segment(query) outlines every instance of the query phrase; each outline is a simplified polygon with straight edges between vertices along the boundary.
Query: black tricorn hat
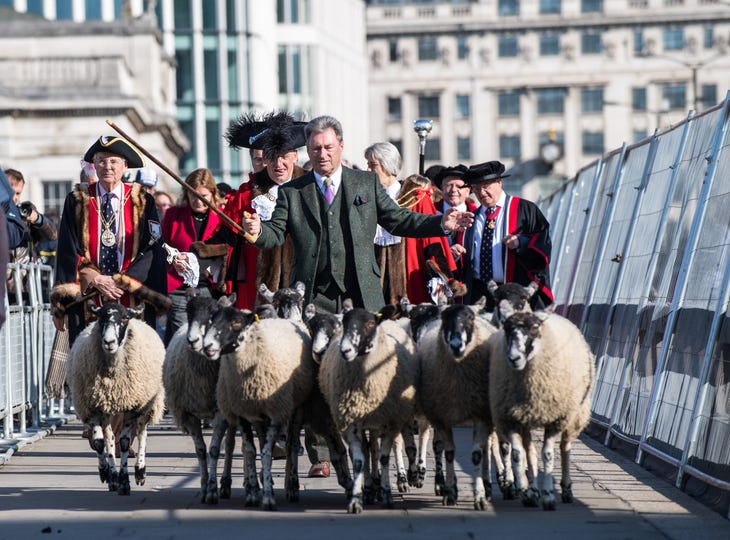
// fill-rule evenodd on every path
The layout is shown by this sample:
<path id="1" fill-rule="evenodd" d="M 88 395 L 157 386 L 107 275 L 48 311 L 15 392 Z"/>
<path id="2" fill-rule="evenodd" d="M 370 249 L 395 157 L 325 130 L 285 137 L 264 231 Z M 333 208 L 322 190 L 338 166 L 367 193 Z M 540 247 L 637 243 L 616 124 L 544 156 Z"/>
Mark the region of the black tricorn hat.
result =
<path id="1" fill-rule="evenodd" d="M 105 136 L 101 136 L 87 151 L 82 159 L 87 162 L 93 163 L 94 155 L 99 152 L 105 152 L 118 155 L 126 159 L 128 168 L 141 168 L 145 166 L 145 161 L 141 154 L 130 144 L 124 139 L 120 137 Z"/>
<path id="2" fill-rule="evenodd" d="M 487 162 L 470 166 L 463 176 L 463 180 L 466 184 L 471 185 L 479 183 L 490 182 L 496 181 L 511 176 L 507 174 L 504 174 L 505 168 L 504 164 L 498 161 L 490 161 Z"/>
<path id="3" fill-rule="evenodd" d="M 295 121 L 291 113 L 284 112 L 273 112 L 260 116 L 254 113 L 243 114 L 231 123 L 224 136 L 231 147 L 239 148 L 262 149 L 265 153 L 279 155 L 298 148 L 306 144 L 304 133 L 305 122 Z"/>
<path id="4" fill-rule="evenodd" d="M 433 183 L 440 188 L 442 184 L 445 179 L 450 177 L 463 178 L 468 169 L 465 165 L 460 164 L 452 167 L 446 167 L 440 170 L 435 176 L 433 180 Z"/>

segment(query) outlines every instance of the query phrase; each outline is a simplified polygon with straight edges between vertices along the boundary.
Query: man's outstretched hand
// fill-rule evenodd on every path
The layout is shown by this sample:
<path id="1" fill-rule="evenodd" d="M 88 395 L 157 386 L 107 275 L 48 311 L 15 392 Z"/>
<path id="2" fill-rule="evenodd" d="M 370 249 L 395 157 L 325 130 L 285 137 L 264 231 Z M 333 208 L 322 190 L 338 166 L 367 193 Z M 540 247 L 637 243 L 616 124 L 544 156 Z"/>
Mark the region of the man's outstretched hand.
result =
<path id="1" fill-rule="evenodd" d="M 458 231 L 463 231 L 470 227 L 474 221 L 474 214 L 471 212 L 460 211 L 452 207 L 443 214 L 442 219 L 442 226 L 444 230 L 449 232 Z"/>

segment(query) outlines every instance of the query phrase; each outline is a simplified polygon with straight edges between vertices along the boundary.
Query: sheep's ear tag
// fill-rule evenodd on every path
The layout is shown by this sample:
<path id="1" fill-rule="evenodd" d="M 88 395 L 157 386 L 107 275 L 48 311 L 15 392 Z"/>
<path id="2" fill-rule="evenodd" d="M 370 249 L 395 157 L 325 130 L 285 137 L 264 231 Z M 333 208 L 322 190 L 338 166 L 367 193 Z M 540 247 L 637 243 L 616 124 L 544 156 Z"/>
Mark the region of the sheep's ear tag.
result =
<path id="1" fill-rule="evenodd" d="M 259 323 L 260 322 L 260 318 L 258 314 L 254 314 L 254 319 L 255 323 Z"/>

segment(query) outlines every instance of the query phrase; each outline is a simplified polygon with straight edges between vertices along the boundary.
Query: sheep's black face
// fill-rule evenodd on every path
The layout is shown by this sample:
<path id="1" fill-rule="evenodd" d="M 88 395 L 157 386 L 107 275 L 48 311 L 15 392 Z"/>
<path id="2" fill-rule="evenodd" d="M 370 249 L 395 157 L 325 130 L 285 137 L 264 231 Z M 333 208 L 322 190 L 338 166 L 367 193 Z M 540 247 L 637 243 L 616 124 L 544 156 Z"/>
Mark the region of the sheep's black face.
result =
<path id="1" fill-rule="evenodd" d="M 441 335 L 444 342 L 451 351 L 454 357 L 459 358 L 463 356 L 468 345 L 471 341 L 474 333 L 475 317 L 475 311 L 470 306 L 456 304 L 446 308 L 441 315 Z"/>
<path id="2" fill-rule="evenodd" d="M 293 287 L 282 288 L 273 293 L 268 288 L 263 282 L 259 288 L 259 292 L 263 298 L 273 306 L 276 311 L 278 317 L 285 319 L 297 321 L 301 321 L 303 314 L 303 304 L 305 292 L 305 287 L 303 283 L 298 281 Z"/>
<path id="3" fill-rule="evenodd" d="M 543 320 L 533 313 L 521 312 L 512 315 L 505 320 L 503 329 L 506 337 L 507 355 L 507 360 L 512 368 L 519 371 L 525 368 L 528 362 L 532 360 L 539 352 L 540 338 L 541 337 L 540 328 Z"/>
<path id="4" fill-rule="evenodd" d="M 441 313 L 440 308 L 434 304 L 428 303 L 424 303 L 413 306 L 408 312 L 408 316 L 410 320 L 410 330 L 414 341 L 418 341 L 424 328 L 430 323 L 438 319 Z"/>
<path id="5" fill-rule="evenodd" d="M 312 341 L 312 353 L 314 361 L 319 364 L 330 343 L 333 336 L 342 328 L 342 324 L 338 316 L 327 313 L 317 313 L 305 319 Z"/>
<path id="6" fill-rule="evenodd" d="M 517 283 L 508 283 L 497 286 L 490 287 L 490 292 L 494 299 L 494 309 L 492 322 L 497 328 L 501 327 L 509 316 L 516 312 L 530 312 L 531 308 L 529 301 L 538 290 L 538 286 L 533 282 L 527 288 Z"/>
<path id="7" fill-rule="evenodd" d="M 138 316 L 145 307 L 133 308 L 127 308 L 117 303 L 104 304 L 101 308 L 94 308 L 93 311 L 97 318 L 97 324 L 100 329 L 101 344 L 102 350 L 109 354 L 113 354 L 117 352 L 119 348 L 123 346 L 126 335 L 127 326 L 131 318 Z"/>
<path id="8" fill-rule="evenodd" d="M 257 319 L 256 315 L 249 311 L 245 310 L 239 310 L 233 307 L 222 307 L 215 312 L 213 316 L 209 327 L 203 339 L 203 353 L 211 360 L 218 360 L 222 354 L 227 354 L 235 351 L 242 344 L 245 329 Z"/>
<path id="9" fill-rule="evenodd" d="M 186 309 L 187 313 L 188 326 L 187 339 L 190 347 L 193 351 L 202 352 L 203 344 L 203 338 L 211 321 L 213 315 L 218 306 L 218 302 L 210 297 L 194 296 L 189 299 Z"/>
<path id="10" fill-rule="evenodd" d="M 343 333 L 340 343 L 340 352 L 347 361 L 353 361 L 357 356 L 367 354 L 373 349 L 375 337 L 379 320 L 378 316 L 362 308 L 354 308 L 344 314 L 342 323 L 343 329 Z"/>

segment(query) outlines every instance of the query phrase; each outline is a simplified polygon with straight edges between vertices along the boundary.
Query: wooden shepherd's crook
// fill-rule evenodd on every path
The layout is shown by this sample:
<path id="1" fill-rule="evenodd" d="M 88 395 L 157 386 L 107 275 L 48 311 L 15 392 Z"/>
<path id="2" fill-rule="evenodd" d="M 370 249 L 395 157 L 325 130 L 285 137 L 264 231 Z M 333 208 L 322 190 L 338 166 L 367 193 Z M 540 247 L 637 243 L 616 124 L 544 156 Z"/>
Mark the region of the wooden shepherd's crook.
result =
<path id="1" fill-rule="evenodd" d="M 232 220 L 229 216 L 225 215 L 217 206 L 200 195 L 190 186 L 186 183 L 170 169 L 140 145 L 112 121 L 107 119 L 106 123 L 121 135 L 125 139 L 158 166 L 186 190 L 205 204 L 212 211 L 219 216 L 226 225 L 249 242 L 254 243 L 256 238 L 251 235 L 244 230 L 241 225 Z"/>

